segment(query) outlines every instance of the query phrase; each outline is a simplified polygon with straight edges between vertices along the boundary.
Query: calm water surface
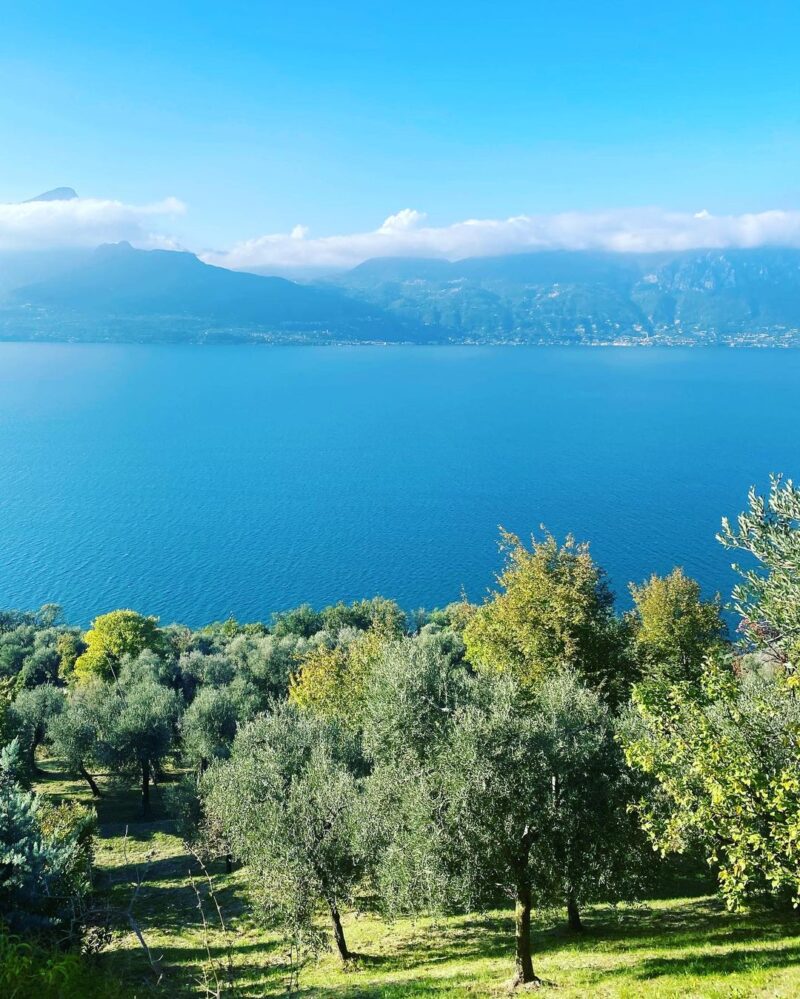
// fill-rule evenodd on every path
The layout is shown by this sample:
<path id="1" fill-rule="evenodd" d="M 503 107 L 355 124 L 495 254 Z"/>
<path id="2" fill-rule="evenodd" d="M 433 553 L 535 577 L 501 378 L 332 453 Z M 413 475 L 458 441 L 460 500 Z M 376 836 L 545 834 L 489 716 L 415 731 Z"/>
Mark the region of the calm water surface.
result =
<path id="1" fill-rule="evenodd" d="M 76 623 L 121 605 L 193 625 L 224 617 L 261 618 L 304 601 L 320 604 L 383 593 L 409 608 L 444 604 L 465 592 L 480 600 L 498 567 L 497 525 L 526 535 L 540 526 L 589 540 L 624 603 L 628 581 L 681 564 L 710 591 L 731 589 L 730 559 L 713 539 L 721 516 L 742 509 L 750 483 L 765 487 L 770 469 L 800 475 L 800 352 L 719 349 L 293 348 L 2 344 L 0 348 L 0 606 L 30 607 L 57 600 Z"/>

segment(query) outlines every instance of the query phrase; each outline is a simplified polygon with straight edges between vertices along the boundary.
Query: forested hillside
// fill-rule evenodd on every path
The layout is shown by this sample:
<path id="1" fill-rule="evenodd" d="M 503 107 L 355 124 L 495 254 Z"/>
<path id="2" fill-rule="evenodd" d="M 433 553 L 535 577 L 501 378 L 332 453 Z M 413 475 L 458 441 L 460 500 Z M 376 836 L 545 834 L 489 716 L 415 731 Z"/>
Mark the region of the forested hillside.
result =
<path id="1" fill-rule="evenodd" d="M 54 271 L 40 280 L 7 290 L 0 304 L 0 339 L 23 339 L 134 342 L 164 341 L 169 342 L 340 342 L 414 340 L 414 326 L 384 314 L 379 307 L 355 299 L 337 289 L 309 287 L 280 277 L 259 276 L 206 265 L 192 253 L 163 250 L 142 251 L 123 243 L 102 245 L 72 266 L 55 268 L 53 260 L 48 265 Z"/>
<path id="2" fill-rule="evenodd" d="M 544 251 L 450 261 L 439 259 L 378 258 L 314 282 L 230 270 L 205 264 L 191 253 L 165 250 L 143 251 L 121 242 L 78 253 L 0 254 L 0 339 L 107 341 L 338 343 L 380 342 L 580 344 L 619 343 L 797 345 L 800 341 L 800 250 L 777 247 L 642 254 L 580 251 Z"/>
<path id="3" fill-rule="evenodd" d="M 420 322 L 446 339 L 488 342 L 556 343 L 639 343 L 655 340 L 662 343 L 800 343 L 800 250 L 779 248 L 693 251 L 673 253 L 606 253 L 575 251 L 540 252 L 456 261 L 395 259 L 369 260 L 337 280 L 338 285 L 390 311 L 400 319 Z"/>
<path id="4" fill-rule="evenodd" d="M 730 635 L 719 598 L 709 598 L 680 570 L 631 585 L 632 611 L 621 613 L 587 545 L 543 534 L 528 541 L 503 533 L 504 570 L 485 602 L 410 613 L 382 597 L 317 609 L 305 605 L 253 624 L 229 620 L 194 630 L 123 609 L 99 615 L 87 630 L 65 624 L 56 606 L 0 614 L 0 986 L 6 995 L 363 995 L 499 995 L 508 987 L 558 986 L 563 995 L 792 995 L 800 988 L 795 910 L 800 894 L 800 710 L 796 696 L 800 643 L 800 489 L 776 478 L 765 498 L 754 492 L 738 523 L 721 525 L 720 542 L 748 561 L 732 599 L 739 625 Z"/>

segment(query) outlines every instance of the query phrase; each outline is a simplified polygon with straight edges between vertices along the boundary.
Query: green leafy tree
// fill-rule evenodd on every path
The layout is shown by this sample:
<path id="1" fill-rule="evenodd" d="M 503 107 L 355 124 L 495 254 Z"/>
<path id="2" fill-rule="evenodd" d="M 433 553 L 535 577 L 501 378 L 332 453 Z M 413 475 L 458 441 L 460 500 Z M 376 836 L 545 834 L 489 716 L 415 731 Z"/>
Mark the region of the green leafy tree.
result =
<path id="1" fill-rule="evenodd" d="M 0 676 L 13 678 L 16 690 L 45 683 L 55 683 L 58 679 L 58 663 L 57 642 L 59 633 L 57 629 L 51 627 L 43 628 L 37 623 L 24 622 L 0 635 Z"/>
<path id="2" fill-rule="evenodd" d="M 180 698 L 176 693 L 151 680 L 144 680 L 128 686 L 110 685 L 105 689 L 100 712 L 100 738 L 97 753 L 119 774 L 136 774 L 141 784 L 143 815 L 150 816 L 150 792 L 153 775 L 157 773 L 173 746 L 181 705 Z"/>
<path id="3" fill-rule="evenodd" d="M 302 658 L 314 643 L 307 638 L 290 632 L 282 635 L 269 635 L 258 633 L 243 633 L 235 635 L 225 646 L 224 656 L 230 661 L 234 671 L 232 682 L 240 689 L 239 696 L 242 700 L 246 695 L 255 699 L 255 706 L 260 710 L 265 710 L 272 699 L 285 699 L 288 693 L 291 677 L 296 670 Z"/>
<path id="4" fill-rule="evenodd" d="M 800 668 L 800 489 L 790 480 L 785 481 L 779 476 L 772 476 L 768 496 L 759 495 L 754 488 L 749 491 L 748 510 L 740 514 L 734 527 L 725 517 L 718 539 L 728 549 L 742 551 L 756 565 L 744 568 L 734 565 L 743 580 L 735 588 L 733 594 L 734 605 L 741 617 L 740 631 L 753 647 L 773 660 L 792 675 Z"/>
<path id="5" fill-rule="evenodd" d="M 284 637 L 290 635 L 309 639 L 323 628 L 322 615 L 313 609 L 310 604 L 304 604 L 299 607 L 275 616 L 271 628 L 272 633 L 278 637 Z"/>
<path id="6" fill-rule="evenodd" d="M 454 719 L 472 701 L 474 680 L 471 672 L 462 660 L 463 643 L 453 647 L 451 630 L 429 632 L 426 625 L 419 635 L 386 645 L 368 677 L 362 721 L 363 746 L 373 768 L 366 782 L 366 813 L 371 819 L 362 826 L 362 852 L 375 863 L 371 873 L 378 908 L 390 919 L 401 913 L 432 911 L 463 902 L 464 894 L 455 888 L 461 858 L 448 865 L 447 831 L 436 820 L 440 798 L 438 759 L 451 736 Z"/>
<path id="7" fill-rule="evenodd" d="M 447 739 L 419 770 L 405 765 L 406 775 L 377 768 L 371 780 L 380 780 L 384 799 L 397 795 L 395 808 L 383 808 L 378 881 L 386 892 L 398 894 L 407 905 L 417 892 L 423 905 L 441 891 L 441 905 L 459 903 L 469 909 L 496 905 L 498 889 L 509 897 L 515 906 L 516 983 L 537 982 L 532 960 L 531 917 L 534 906 L 567 905 L 571 927 L 580 928 L 580 905 L 598 898 L 613 899 L 638 893 L 646 842 L 628 810 L 636 785 L 617 743 L 608 706 L 571 671 L 562 671 L 542 680 L 533 691 L 504 676 L 488 676 L 476 683 L 471 702 L 455 711 Z M 403 848 L 393 847 L 395 835 Z"/>
<path id="8" fill-rule="evenodd" d="M 65 695 L 63 690 L 46 683 L 45 685 L 21 690 L 15 699 L 11 708 L 11 724 L 15 733 L 19 738 L 27 757 L 30 768 L 35 772 L 38 770 L 35 760 L 36 751 L 46 739 L 51 720 L 63 710 L 65 702 Z"/>
<path id="9" fill-rule="evenodd" d="M 74 678 L 75 665 L 78 659 L 86 650 L 86 646 L 78 631 L 70 629 L 59 632 L 56 644 L 56 653 L 58 657 L 58 677 L 63 682 L 70 683 Z"/>
<path id="10" fill-rule="evenodd" d="M 69 692 L 62 711 L 51 717 L 48 726 L 48 734 L 54 755 L 59 758 L 70 772 L 78 775 L 87 782 L 93 797 L 101 798 L 101 792 L 91 771 L 98 762 L 101 755 L 100 735 L 103 728 L 109 691 L 100 681 L 77 685 Z"/>
<path id="11" fill-rule="evenodd" d="M 0 677 L 0 745 L 4 745 L 12 739 L 14 734 L 12 730 L 12 717 L 11 712 L 14 695 L 14 684 L 13 679 L 6 677 Z"/>
<path id="12" fill-rule="evenodd" d="M 666 577 L 653 576 L 641 586 L 631 584 L 630 589 L 635 607 L 633 618 L 634 643 L 641 674 L 648 679 L 661 679 L 674 681 L 699 677 L 707 657 L 722 646 L 726 631 L 722 618 L 719 595 L 710 601 L 702 601 L 699 584 L 686 576 L 679 567 Z"/>
<path id="13" fill-rule="evenodd" d="M 334 634 L 346 628 L 354 628 L 359 630 L 376 632 L 386 638 L 401 638 L 407 629 L 407 617 L 396 602 L 382 597 L 376 597 L 368 600 L 357 601 L 349 605 L 341 602 L 323 609 L 320 616 L 322 629 Z"/>
<path id="14" fill-rule="evenodd" d="M 109 680 L 114 678 L 124 657 L 136 657 L 146 650 L 159 653 L 164 651 L 164 636 L 158 627 L 157 618 L 145 617 L 131 610 L 116 610 L 98 617 L 93 621 L 91 629 L 84 635 L 86 650 L 75 662 L 74 673 L 79 680 L 94 678 Z"/>
<path id="15" fill-rule="evenodd" d="M 297 673 L 291 679 L 289 693 L 290 701 L 303 709 L 316 712 L 326 717 L 338 719 L 340 723 L 356 730 L 361 725 L 367 684 L 371 670 L 381 655 L 387 640 L 380 632 L 344 629 L 331 641 L 313 646 L 301 659 Z"/>
<path id="16" fill-rule="evenodd" d="M 785 894 L 800 904 L 800 858 L 796 847 L 800 837 L 800 704 L 794 690 L 775 674 L 755 669 L 735 670 L 726 662 L 711 662 L 699 683 L 682 682 L 671 686 L 643 685 L 634 691 L 635 714 L 628 719 L 624 739 L 629 762 L 657 780 L 662 796 L 645 798 L 638 804 L 644 827 L 662 853 L 683 852 L 696 843 L 704 850 L 709 862 L 717 870 L 721 892 L 731 909 L 739 906 L 746 898 L 766 892 Z"/>
<path id="17" fill-rule="evenodd" d="M 428 758 L 448 735 L 454 714 L 458 708 L 469 702 L 471 694 L 470 672 L 461 662 L 460 647 L 454 647 L 447 632 L 418 635 L 387 644 L 375 661 L 366 681 L 362 718 L 364 746 L 375 763 L 404 766 L 407 760 L 413 765 Z"/>
<path id="18" fill-rule="evenodd" d="M 188 761 L 202 770 L 206 769 L 212 761 L 227 758 L 236 733 L 239 720 L 239 707 L 233 694 L 229 688 L 207 687 L 201 689 L 183 716 L 181 726 L 184 753 Z"/>
<path id="19" fill-rule="evenodd" d="M 336 723 L 283 704 L 271 715 L 258 718 L 242 728 L 235 739 L 230 759 L 213 765 L 203 780 L 206 813 L 218 823 L 235 857 L 248 865 L 250 886 L 259 905 L 268 916 L 277 920 L 293 938 L 318 947 L 324 938 L 316 931 L 315 914 L 320 902 L 328 908 L 336 949 L 344 962 L 350 957 L 340 917 L 341 906 L 349 902 L 366 866 L 357 849 L 360 808 L 360 780 L 353 768 L 355 758 L 352 744 Z"/>
<path id="20" fill-rule="evenodd" d="M 773 476 L 767 499 L 750 490 L 749 509 L 739 517 L 735 528 L 726 520 L 719 538 L 727 548 L 743 550 L 755 560 L 755 567 L 741 570 L 742 582 L 734 590 L 734 601 L 742 617 L 741 633 L 745 650 L 757 653 L 738 658 L 713 655 L 699 678 L 669 684 L 637 686 L 623 736 L 629 761 L 657 781 L 661 795 L 641 802 L 640 809 L 645 827 L 662 852 L 686 850 L 691 843 L 699 843 L 718 872 L 721 892 L 732 908 L 748 897 L 766 891 L 800 900 L 800 863 L 796 845 L 800 839 L 800 710 L 797 692 L 800 643 L 800 492 L 790 483 Z"/>
<path id="21" fill-rule="evenodd" d="M 625 699 L 633 676 L 627 650 L 628 642 L 624 627 L 613 615 L 613 597 L 602 570 L 595 565 L 586 545 L 577 544 L 570 536 L 561 547 L 550 534 L 539 540 L 533 537 L 530 550 L 515 536 L 504 532 L 501 546 L 506 551 L 507 563 L 499 578 L 501 588 L 475 612 L 463 630 L 468 659 L 478 668 L 509 675 L 530 688 L 565 666 L 575 669 L 614 704 Z"/>

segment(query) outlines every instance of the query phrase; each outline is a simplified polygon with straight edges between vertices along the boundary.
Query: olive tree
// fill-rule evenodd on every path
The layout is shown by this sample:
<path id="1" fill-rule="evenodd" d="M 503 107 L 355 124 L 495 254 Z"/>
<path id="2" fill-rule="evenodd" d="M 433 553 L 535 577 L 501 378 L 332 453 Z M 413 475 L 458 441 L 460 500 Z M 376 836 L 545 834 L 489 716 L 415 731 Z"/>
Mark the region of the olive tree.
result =
<path id="1" fill-rule="evenodd" d="M 181 728 L 183 747 L 187 761 L 204 771 L 213 760 L 227 758 L 236 733 L 239 716 L 239 710 L 234 696 L 228 687 L 202 687 L 182 717 Z"/>
<path id="2" fill-rule="evenodd" d="M 62 711 L 52 717 L 48 726 L 48 736 L 54 753 L 64 764 L 69 771 L 79 775 L 87 782 L 93 797 L 101 798 L 101 792 L 91 772 L 101 755 L 100 738 L 108 692 L 102 684 L 96 682 L 77 686 L 69 692 Z"/>
<path id="3" fill-rule="evenodd" d="M 145 679 L 127 686 L 112 683 L 105 688 L 100 707 L 100 736 L 98 754 L 119 774 L 136 774 L 141 783 L 143 815 L 150 815 L 150 792 L 152 776 L 157 772 L 173 745 L 181 706 L 180 698 L 175 692 L 162 686 L 154 681 Z"/>
<path id="4" fill-rule="evenodd" d="M 362 781 L 356 768 L 357 758 L 353 745 L 336 723 L 282 704 L 271 715 L 261 716 L 243 727 L 236 735 L 229 760 L 214 763 L 203 779 L 204 805 L 209 818 L 219 824 L 234 856 L 248 866 L 254 899 L 269 916 L 277 919 L 294 939 L 319 947 L 322 937 L 314 928 L 317 905 L 324 904 L 328 911 L 336 948 L 343 962 L 351 958 L 340 917 L 341 906 L 350 900 L 365 871 L 365 861 L 358 848 Z"/>
<path id="5" fill-rule="evenodd" d="M 458 903 L 468 909 L 496 905 L 498 889 L 515 904 L 516 983 L 537 982 L 532 959 L 531 918 L 533 907 L 567 905 L 571 927 L 580 928 L 579 906 L 584 902 L 635 894 L 645 841 L 627 808 L 634 796 L 632 775 L 615 740 L 614 727 L 606 704 L 574 672 L 561 671 L 540 682 L 533 691 L 508 677 L 486 676 L 476 683 L 470 702 L 456 710 L 446 737 L 427 766 L 412 775 L 390 774 L 401 808 L 385 809 L 404 849 L 393 849 L 391 837 L 381 850 L 379 880 L 386 890 L 400 892 L 408 900 L 440 890 L 442 905 Z M 392 791 L 382 779 L 384 796 L 391 801 Z M 383 771 L 376 769 L 373 779 L 381 780 Z"/>
<path id="6" fill-rule="evenodd" d="M 439 632 L 402 639 L 384 646 L 366 678 L 361 715 L 365 750 L 376 764 L 413 765 L 430 757 L 442 740 L 447 738 L 455 709 L 469 701 L 471 673 L 461 661 L 461 646 L 453 643 L 450 634 Z"/>
<path id="7" fill-rule="evenodd" d="M 46 684 L 36 687 L 22 689 L 17 695 L 11 707 L 11 724 L 27 756 L 29 765 L 34 772 L 38 770 L 35 761 L 36 751 L 48 736 L 48 729 L 52 719 L 63 710 L 65 699 L 64 691 L 50 684 Z"/>

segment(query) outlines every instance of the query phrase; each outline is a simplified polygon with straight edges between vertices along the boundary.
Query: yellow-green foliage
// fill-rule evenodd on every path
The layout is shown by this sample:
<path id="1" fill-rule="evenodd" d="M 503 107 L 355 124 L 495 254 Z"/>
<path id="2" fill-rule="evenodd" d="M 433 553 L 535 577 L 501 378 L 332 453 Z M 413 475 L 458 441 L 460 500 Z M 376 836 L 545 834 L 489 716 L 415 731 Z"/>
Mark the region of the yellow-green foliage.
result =
<path id="1" fill-rule="evenodd" d="M 69 683 L 74 678 L 75 664 L 85 648 L 83 641 L 78 635 L 70 631 L 64 631 L 59 634 L 56 644 L 56 648 L 59 660 L 58 673 L 60 679 Z"/>
<path id="2" fill-rule="evenodd" d="M 145 650 L 158 651 L 163 648 L 164 640 L 156 617 L 145 617 L 132 610 L 116 610 L 96 618 L 84 636 L 87 649 L 75 662 L 74 675 L 81 680 L 97 677 L 108 680 L 112 678 L 121 659 L 127 655 L 135 657 Z"/>
<path id="3" fill-rule="evenodd" d="M 301 708 L 314 710 L 326 717 L 337 718 L 346 724 L 357 724 L 361 717 L 367 680 L 372 665 L 381 653 L 387 640 L 377 631 L 358 632 L 351 640 L 337 643 L 334 647 L 323 645 L 315 647 L 303 657 L 299 669 L 290 682 L 290 700 Z"/>
<path id="4" fill-rule="evenodd" d="M 800 902 L 800 865 L 797 858 L 800 839 L 800 772 L 797 736 L 800 731 L 800 708 L 794 687 L 783 676 L 758 671 L 742 672 L 742 665 L 710 659 L 700 682 L 638 685 L 633 692 L 637 721 L 629 720 L 622 733 L 628 762 L 658 780 L 662 796 L 642 801 L 638 807 L 645 830 L 662 852 L 681 851 L 690 843 L 701 843 L 711 866 L 718 871 L 720 890 L 732 909 L 748 897 L 764 892 L 779 896 L 786 892 L 797 906 Z"/>
<path id="5" fill-rule="evenodd" d="M 523 684 L 533 685 L 549 672 L 568 664 L 591 676 L 602 646 L 602 635 L 610 628 L 612 617 L 612 599 L 602 572 L 592 560 L 587 545 L 577 543 L 569 536 L 561 547 L 549 533 L 541 541 L 533 537 L 530 550 L 514 535 L 503 532 L 501 545 L 507 552 L 506 567 L 498 579 L 502 590 L 493 594 L 468 621 L 464 633 L 468 660 L 477 668 L 511 674 Z"/>
<path id="6" fill-rule="evenodd" d="M 675 679 L 682 679 L 698 674 L 705 658 L 721 640 L 724 633 L 724 624 L 721 618 L 719 595 L 712 601 L 702 601 L 698 582 L 684 575 L 679 567 L 665 577 L 653 576 L 639 587 L 631 583 L 630 590 L 635 604 L 634 621 L 634 639 L 638 658 L 646 677 L 651 671 Z"/>

